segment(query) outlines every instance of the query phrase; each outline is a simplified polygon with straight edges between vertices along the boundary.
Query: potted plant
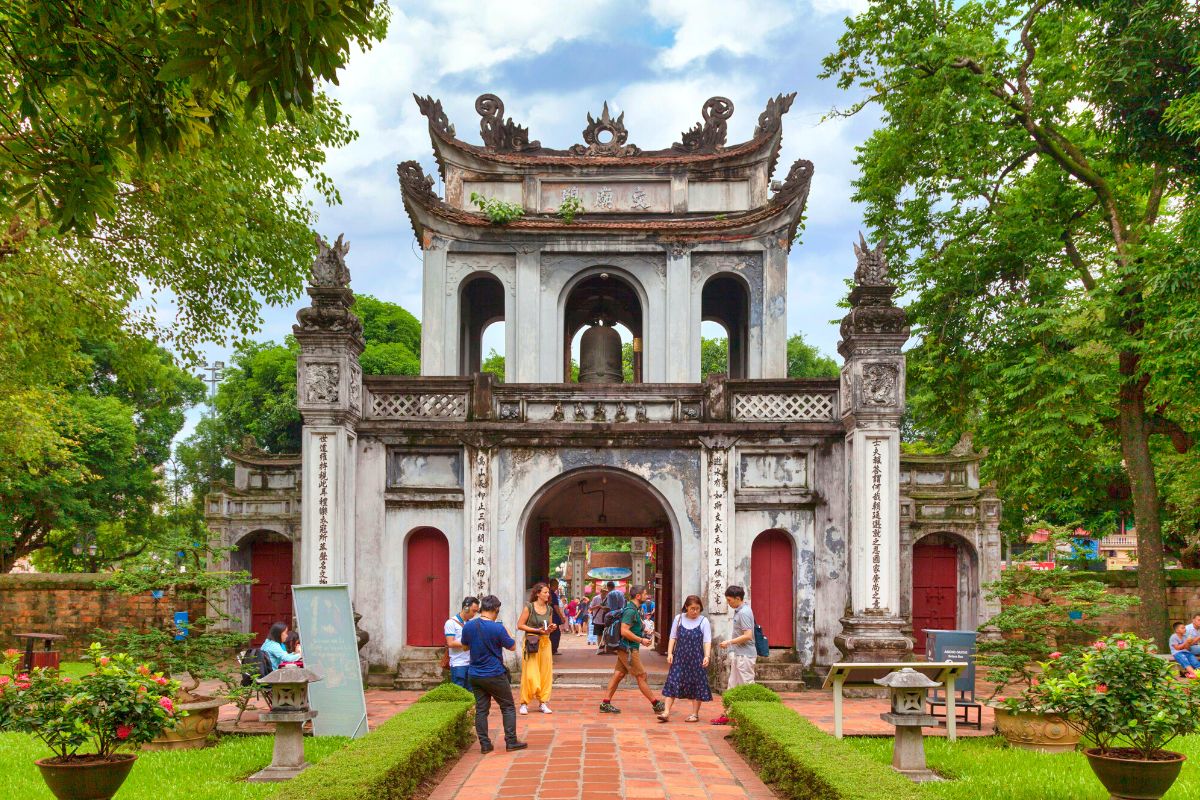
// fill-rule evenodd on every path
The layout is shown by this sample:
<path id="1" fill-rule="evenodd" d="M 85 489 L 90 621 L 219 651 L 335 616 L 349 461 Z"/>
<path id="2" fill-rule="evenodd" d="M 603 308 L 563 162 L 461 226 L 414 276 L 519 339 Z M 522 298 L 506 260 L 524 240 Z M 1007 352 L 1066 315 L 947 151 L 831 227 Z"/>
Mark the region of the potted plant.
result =
<path id="1" fill-rule="evenodd" d="M 222 610 L 229 589 L 252 582 L 248 573 L 211 569 L 212 564 L 220 563 L 222 551 L 206 543 L 192 543 L 170 554 L 152 553 L 114 573 L 103 585 L 126 595 L 154 595 L 156 608 L 162 604 L 164 611 L 154 615 L 156 622 L 143 628 L 127 628 L 100 634 L 107 648 L 122 651 L 179 680 L 179 692 L 175 699 L 187 716 L 180 725 L 147 744 L 146 749 L 191 749 L 204 747 L 217 725 L 221 705 L 232 702 L 244 705 L 249 699 L 248 691 L 241 686 L 241 668 L 236 656 L 254 636 L 234 629 L 241 624 Z M 183 626 L 175 624 L 171 609 L 202 607 L 205 612 Z M 222 688 L 204 695 L 198 692 L 202 681 L 218 681 Z"/>
<path id="2" fill-rule="evenodd" d="M 1194 691 L 1191 683 L 1178 679 L 1174 663 L 1157 655 L 1153 644 L 1130 634 L 1118 634 L 1097 641 L 1084 650 L 1050 660 L 1034 693 L 1046 704 L 1063 710 L 1070 725 L 1093 745 L 1084 751 L 1094 773 L 1113 797 L 1155 800 L 1162 797 L 1176 780 L 1186 756 L 1164 749 L 1175 737 L 1200 731 L 1200 692 Z"/>
<path id="3" fill-rule="evenodd" d="M 124 654 L 108 655 L 96 644 L 88 651 L 96 669 L 75 681 L 60 675 L 57 670 L 38 668 L 29 673 L 15 672 L 21 654 L 10 651 L 5 652 L 6 674 L 0 675 L 0 730 L 36 734 L 55 755 L 35 762 L 52 793 L 60 800 L 108 800 L 117 792 L 133 765 L 136 755 L 118 750 L 152 741 L 162 730 L 173 728 L 180 716 L 171 697 L 179 685 Z"/>
<path id="4" fill-rule="evenodd" d="M 1134 597 L 1109 593 L 1105 583 L 1065 569 L 1036 569 L 1013 563 L 1002 571 L 999 580 L 986 586 L 990 599 L 1002 601 L 1002 611 L 988 622 L 1001 634 L 996 638 L 979 642 L 976 663 L 986 670 L 986 678 L 995 688 L 988 702 L 994 708 L 997 731 L 1014 747 L 1045 752 L 1069 752 L 1076 748 L 1080 738 L 1058 708 L 1045 704 L 1043 696 L 1035 691 L 1042 669 L 1041 664 L 1061 655 L 1077 652 L 1100 635 L 1096 622 L 1100 616 L 1121 611 L 1138 602 Z M 1048 533 L 1047 540 L 1026 553 L 1035 561 L 1051 561 L 1060 544 L 1070 543 L 1070 530 L 1040 524 L 1037 529 Z"/>

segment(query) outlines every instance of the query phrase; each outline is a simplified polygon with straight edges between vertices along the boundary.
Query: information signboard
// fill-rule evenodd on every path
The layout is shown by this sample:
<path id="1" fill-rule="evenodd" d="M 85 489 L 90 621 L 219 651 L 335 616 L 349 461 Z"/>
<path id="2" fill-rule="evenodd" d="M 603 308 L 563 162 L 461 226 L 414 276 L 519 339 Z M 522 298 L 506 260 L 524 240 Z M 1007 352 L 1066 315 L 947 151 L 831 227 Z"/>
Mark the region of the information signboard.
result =
<path id="1" fill-rule="evenodd" d="M 315 736 L 344 736 L 358 738 L 368 733 L 366 710 L 353 616 L 348 586 L 344 584 L 292 586 L 294 606 L 305 667 L 317 673 L 323 679 L 308 686 L 310 707 L 319 713 L 313 722 Z"/>

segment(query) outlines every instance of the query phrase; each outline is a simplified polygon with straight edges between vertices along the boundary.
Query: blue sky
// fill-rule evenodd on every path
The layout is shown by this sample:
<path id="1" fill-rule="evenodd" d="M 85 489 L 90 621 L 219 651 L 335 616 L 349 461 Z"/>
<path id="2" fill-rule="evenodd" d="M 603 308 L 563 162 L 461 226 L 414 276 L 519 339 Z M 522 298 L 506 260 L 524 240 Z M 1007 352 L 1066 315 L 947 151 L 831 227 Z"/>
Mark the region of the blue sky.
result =
<path id="1" fill-rule="evenodd" d="M 647 150 L 667 147 L 699 119 L 702 103 L 714 94 L 729 97 L 737 109 L 729 123 L 729 143 L 747 140 L 768 97 L 795 90 L 798 96 L 785 120 L 779 176 L 798 157 L 814 161 L 815 173 L 804 229 L 789 260 L 788 325 L 827 354 L 835 354 L 837 306 L 855 265 L 851 244 L 861 226 L 861 209 L 851 202 L 854 148 L 870 134 L 875 117 L 819 121 L 831 108 L 848 106 L 854 99 L 818 77 L 821 59 L 834 49 L 846 15 L 863 9 L 867 0 L 799 0 L 795 2 L 695 0 L 556 2 L 486 3 L 440 0 L 435 3 L 394 3 L 389 36 L 370 51 L 353 56 L 332 94 L 340 100 L 360 138 L 329 156 L 327 167 L 344 200 L 338 208 L 318 204 L 318 230 L 330 241 L 342 232 L 353 245 L 348 259 L 354 291 L 398 303 L 421 317 L 420 255 L 402 204 L 395 172 L 397 162 L 415 158 L 436 176 L 425 120 L 412 100 L 413 92 L 440 97 L 460 138 L 478 144 L 478 117 L 472 104 L 479 93 L 492 92 L 503 98 L 506 112 L 546 146 L 565 148 L 579 141 L 588 113 L 598 114 L 604 100 L 615 114 L 624 112 L 629 141 Z M 287 307 L 264 309 L 261 340 L 280 340 L 289 332 L 302 299 Z M 228 348 L 208 348 L 209 359 L 227 358 Z M 200 413 L 192 410 L 188 431 Z"/>

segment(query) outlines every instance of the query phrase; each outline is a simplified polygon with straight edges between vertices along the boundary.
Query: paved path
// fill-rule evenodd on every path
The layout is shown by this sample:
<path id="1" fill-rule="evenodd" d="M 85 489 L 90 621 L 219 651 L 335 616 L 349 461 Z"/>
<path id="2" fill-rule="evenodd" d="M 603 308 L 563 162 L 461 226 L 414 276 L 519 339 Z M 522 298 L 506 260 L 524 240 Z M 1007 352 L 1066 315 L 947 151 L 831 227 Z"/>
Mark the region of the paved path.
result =
<path id="1" fill-rule="evenodd" d="M 702 708 L 703 723 L 685 724 L 678 707 L 670 724 L 659 724 L 645 701 L 631 684 L 620 689 L 614 702 L 624 711 L 619 715 L 600 715 L 597 710 L 602 690 L 589 688 L 555 691 L 552 703 L 555 713 L 547 716 L 537 712 L 518 718 L 518 734 L 530 744 L 529 749 L 509 754 L 504 749 L 498 712 L 493 705 L 491 735 L 498 749 L 484 757 L 474 744 L 431 794 L 427 800 L 490 800 L 494 798 L 536 798 L 540 800 L 614 800 L 621 798 L 703 798 L 709 800 L 764 799 L 776 797 L 724 739 L 729 729 L 709 725 L 706 720 L 720 711 L 717 701 Z"/>

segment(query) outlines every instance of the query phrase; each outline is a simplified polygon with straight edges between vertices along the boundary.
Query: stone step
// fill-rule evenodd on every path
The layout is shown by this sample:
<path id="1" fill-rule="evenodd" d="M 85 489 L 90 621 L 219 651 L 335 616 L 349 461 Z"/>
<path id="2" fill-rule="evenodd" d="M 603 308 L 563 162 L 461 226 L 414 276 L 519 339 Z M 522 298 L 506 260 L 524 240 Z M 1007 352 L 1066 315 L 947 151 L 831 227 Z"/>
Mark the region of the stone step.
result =
<path id="1" fill-rule="evenodd" d="M 789 692 L 800 692 L 804 691 L 808 688 L 804 680 L 761 680 L 756 677 L 756 683 L 772 690 L 778 693 Z"/>

